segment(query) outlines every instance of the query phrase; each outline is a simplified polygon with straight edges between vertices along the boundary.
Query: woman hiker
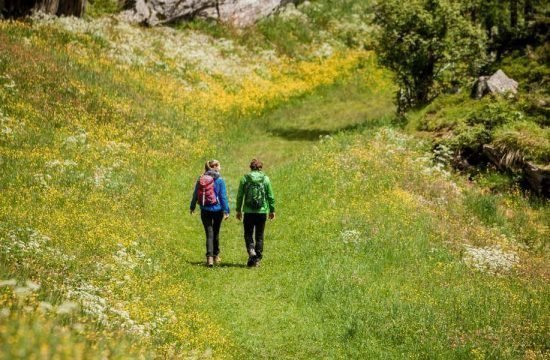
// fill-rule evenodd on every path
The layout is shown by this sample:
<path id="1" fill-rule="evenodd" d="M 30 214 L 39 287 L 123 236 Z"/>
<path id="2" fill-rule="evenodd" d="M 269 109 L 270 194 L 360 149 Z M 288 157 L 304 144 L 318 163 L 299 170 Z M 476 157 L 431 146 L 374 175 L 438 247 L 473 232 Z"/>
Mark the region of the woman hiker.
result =
<path id="1" fill-rule="evenodd" d="M 246 174 L 240 181 L 237 198 L 236 209 L 236 216 L 239 221 L 242 217 L 242 212 L 244 212 L 244 235 L 246 247 L 249 256 L 247 264 L 250 267 L 255 266 L 259 266 L 262 258 L 265 223 L 267 218 L 271 220 L 275 218 L 275 200 L 271 184 L 269 178 L 262 172 L 263 162 L 253 159 L 250 164 L 250 173 Z"/>
<path id="2" fill-rule="evenodd" d="M 204 227 L 206 238 L 206 266 L 211 267 L 215 264 L 219 264 L 221 260 L 219 254 L 219 236 L 222 220 L 229 217 L 229 209 L 228 200 L 225 182 L 220 175 L 221 166 L 219 161 L 215 160 L 206 161 L 205 168 L 205 172 L 197 180 L 190 205 L 190 213 L 193 214 L 198 201 L 201 211 L 201 219 Z"/>

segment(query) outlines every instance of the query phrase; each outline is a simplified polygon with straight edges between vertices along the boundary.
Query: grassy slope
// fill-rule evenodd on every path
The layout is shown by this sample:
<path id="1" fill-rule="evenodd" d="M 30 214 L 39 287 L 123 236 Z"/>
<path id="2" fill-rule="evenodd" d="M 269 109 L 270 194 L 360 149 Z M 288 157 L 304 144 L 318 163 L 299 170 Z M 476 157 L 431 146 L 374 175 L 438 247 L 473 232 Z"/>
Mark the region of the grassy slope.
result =
<path id="1" fill-rule="evenodd" d="M 245 170 L 248 159 L 258 153 L 265 156 L 268 172 L 274 183 L 278 201 L 278 220 L 268 224 L 264 267 L 252 270 L 243 267 L 246 260 L 240 224 L 233 219 L 224 224 L 222 236 L 224 266 L 210 270 L 203 268 L 202 235 L 198 218 L 181 231 L 184 247 L 194 248 L 188 265 L 179 271 L 183 280 L 190 281 L 203 303 L 203 309 L 232 332 L 244 357 L 277 358 L 305 358 L 416 357 L 462 358 L 481 357 L 514 358 L 524 353 L 541 355 L 545 348 L 543 332 L 547 321 L 544 309 L 547 305 L 544 267 L 536 257 L 523 251 L 525 268 L 502 278 L 471 272 L 460 259 L 464 243 L 487 246 L 497 244 L 508 249 L 518 248 L 501 233 L 507 230 L 511 237 L 522 233 L 520 219 L 511 219 L 494 229 L 483 223 L 483 215 L 471 217 L 474 207 L 465 199 L 482 196 L 477 190 L 455 193 L 452 181 L 440 175 L 422 175 L 414 160 L 420 154 L 402 147 L 407 141 L 391 132 L 379 139 L 373 137 L 376 128 L 390 122 L 364 116 L 359 131 L 320 144 L 316 133 L 330 133 L 333 128 L 348 128 L 357 122 L 355 116 L 332 116 L 338 123 L 324 124 L 324 114 L 335 106 L 362 113 L 356 105 L 360 97 L 366 103 L 384 104 L 388 114 L 391 110 L 387 92 L 347 84 L 279 109 L 257 123 L 262 126 L 240 136 L 240 141 L 214 156 L 224 159 L 224 175 L 229 181 L 230 194 L 234 200 L 238 175 Z M 498 210 L 522 211 L 527 204 L 517 198 L 512 206 L 497 205 Z M 547 235 L 546 210 L 536 216 L 544 228 L 534 237 Z M 345 231 L 357 231 L 347 242 Z M 526 273 L 531 266 L 540 269 L 530 274 Z M 281 137 L 272 137 L 273 126 Z M 308 121 L 319 113 L 316 123 Z"/>
<path id="2" fill-rule="evenodd" d="M 42 285 L 39 293 L 23 299 L 2 286 L 2 309 L 10 308 L 11 314 L 1 313 L 2 355 L 24 357 L 42 350 L 75 356 L 84 351 L 94 357 L 123 354 L 140 355 L 248 358 L 403 358 L 514 358 L 547 355 L 548 304 L 547 269 L 548 206 L 530 204 L 518 195 L 494 196 L 437 172 L 424 173 L 430 165 L 415 141 L 379 126 L 391 124 L 391 84 L 371 63 L 351 80 L 296 98 L 264 115 L 238 118 L 225 114 L 223 133 L 199 133 L 204 124 L 185 117 L 163 92 L 152 98 L 141 97 L 142 90 L 165 86 L 166 79 L 128 72 L 118 74 L 108 63 L 99 68 L 89 64 L 79 65 L 63 55 L 66 44 L 47 37 L 43 44 L 59 46 L 51 52 L 26 50 L 16 41 L 24 30 L 6 28 L 2 40 L 3 55 L 0 70 L 11 73 L 20 93 L 2 92 L 6 114 L 25 121 L 24 129 L 14 138 L 2 139 L 2 256 L 0 278 L 30 279 Z M 186 214 L 190 191 L 206 157 L 220 158 L 233 202 L 238 179 L 252 156 L 262 157 L 276 190 L 278 219 L 268 224 L 264 267 L 246 270 L 241 224 L 232 218 L 222 227 L 223 266 L 209 270 L 202 266 L 204 250 L 202 230 L 198 217 Z M 152 337 L 139 336 L 113 315 L 109 326 L 95 323 L 94 316 L 40 313 L 38 300 L 60 305 L 67 292 L 82 281 L 99 286 L 110 307 L 123 306 L 136 322 L 159 321 Z M 496 277 L 469 269 L 461 259 L 465 243 L 478 247 L 498 245 L 521 256 L 522 261 L 514 271 Z M 52 246 L 38 252 L 6 254 L 11 229 L 32 227 L 52 237 Z M 48 189 L 35 183 L 36 173 L 46 169 L 45 162 L 60 158 L 77 160 L 78 172 L 53 173 Z M 79 172 L 98 179 L 97 163 L 110 168 L 117 159 L 124 165 L 112 175 L 122 185 L 97 188 L 79 180 Z M 67 135 L 78 133 L 80 126 L 88 129 L 87 147 L 72 149 L 62 144 Z M 130 152 L 107 152 L 104 144 L 114 140 L 131 144 Z M 51 249 L 58 249 L 77 258 L 66 261 Z M 219 147 L 204 146 L 210 142 L 210 135 L 220 143 Z M 118 253 L 120 242 L 129 256 Z M 155 265 L 141 261 L 141 253 Z M 59 86 L 59 78 L 71 85 Z M 35 83 L 23 85 L 31 77 Z"/>

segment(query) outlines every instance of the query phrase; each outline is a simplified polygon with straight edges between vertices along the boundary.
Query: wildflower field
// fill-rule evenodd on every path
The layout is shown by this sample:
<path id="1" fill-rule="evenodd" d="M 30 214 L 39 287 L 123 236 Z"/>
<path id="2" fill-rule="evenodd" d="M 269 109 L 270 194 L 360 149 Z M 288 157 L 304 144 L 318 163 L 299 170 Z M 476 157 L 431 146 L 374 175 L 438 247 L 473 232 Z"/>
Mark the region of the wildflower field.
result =
<path id="1" fill-rule="evenodd" d="M 57 19 L 42 16 L 23 22 L 0 21 L 0 359 L 157 358 L 182 359 L 235 358 L 508 358 L 543 359 L 549 357 L 549 303 L 547 242 L 550 237 L 550 209 L 546 201 L 528 198 L 518 190 L 493 194 L 480 182 L 474 184 L 449 172 L 423 141 L 403 131 L 395 121 L 390 74 L 377 67 L 375 56 L 351 35 L 368 33 L 368 28 L 351 29 L 332 23 L 332 33 L 312 35 L 307 46 L 273 42 L 273 48 L 254 46 L 251 33 L 220 36 L 192 28 L 138 28 L 110 16 L 93 20 Z M 261 268 L 247 269 L 241 224 L 233 216 L 238 181 L 253 157 L 261 158 L 275 188 L 277 219 L 267 224 L 264 261 Z M 228 188 L 232 215 L 221 228 L 222 265 L 209 269 L 204 266 L 204 236 L 199 217 L 188 215 L 191 193 L 205 160 L 219 158 Z M 298 10 L 291 8 L 282 15 L 294 22 L 306 21 Z"/>

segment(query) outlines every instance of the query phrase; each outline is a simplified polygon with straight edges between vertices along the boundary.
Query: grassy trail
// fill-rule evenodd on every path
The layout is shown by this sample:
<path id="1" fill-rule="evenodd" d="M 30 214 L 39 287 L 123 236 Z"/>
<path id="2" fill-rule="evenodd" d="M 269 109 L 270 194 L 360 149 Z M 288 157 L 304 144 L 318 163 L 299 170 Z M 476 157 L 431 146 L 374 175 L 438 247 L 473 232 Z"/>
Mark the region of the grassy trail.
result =
<path id="1" fill-rule="evenodd" d="M 219 327 L 229 346 L 229 358 L 398 358 L 420 356 L 435 358 L 516 358 L 523 352 L 521 344 L 532 344 L 527 353 L 542 354 L 547 289 L 543 277 L 527 279 L 524 275 L 496 277 L 471 272 L 459 256 L 464 240 L 482 243 L 490 240 L 494 227 L 479 222 L 459 196 L 453 198 L 453 183 L 445 179 L 417 173 L 410 168 L 414 154 L 403 153 L 399 138 L 375 139 L 376 127 L 387 124 L 393 109 L 388 92 L 357 88 L 357 83 L 333 88 L 288 104 L 228 135 L 227 141 L 212 156 L 221 160 L 233 213 L 238 181 L 253 156 L 263 159 L 274 186 L 277 203 L 277 220 L 267 223 L 264 260 L 261 268 L 247 269 L 242 224 L 233 217 L 224 223 L 221 234 L 223 265 L 210 270 L 204 267 L 204 236 L 198 215 L 174 214 L 171 225 L 177 233 L 171 246 L 176 253 L 174 275 L 177 281 L 188 284 L 199 312 Z M 193 183 L 202 165 L 197 162 L 196 170 L 182 181 L 181 174 L 174 173 L 172 191 L 186 212 Z M 324 160 L 319 138 L 343 130 L 357 132 L 338 138 Z M 422 202 L 448 198 L 447 202 L 426 207 Z M 333 164 L 334 158 L 343 163 L 351 159 L 349 165 Z M 392 141 L 398 145 L 385 148 Z"/>
<path id="2" fill-rule="evenodd" d="M 391 100 L 384 93 L 363 97 L 357 93 L 349 95 L 352 85 L 324 92 L 278 110 L 251 124 L 246 131 L 240 132 L 238 142 L 230 142 L 216 157 L 222 161 L 222 173 L 227 182 L 232 211 L 231 218 L 223 224 L 221 235 L 222 265 L 213 269 L 204 268 L 204 238 L 199 216 L 186 216 L 178 231 L 183 240 L 180 247 L 192 250 L 181 258 L 183 265 L 178 272 L 181 280 L 189 283 L 201 302 L 200 309 L 230 332 L 239 349 L 248 357 L 295 357 L 306 358 L 328 354 L 328 349 L 319 346 L 328 333 L 316 311 L 315 304 L 307 301 L 310 281 L 324 278 L 330 255 L 323 246 L 323 229 L 317 226 L 318 219 L 314 208 L 321 205 L 318 199 L 303 200 L 296 191 L 306 173 L 297 173 L 290 176 L 289 169 L 297 167 L 305 154 L 319 142 L 319 137 L 365 124 L 392 112 Z M 267 223 L 266 232 L 264 265 L 260 268 L 250 269 L 245 266 L 247 257 L 242 232 L 242 224 L 236 220 L 234 210 L 238 179 L 246 172 L 248 161 L 254 157 L 262 159 L 266 165 L 265 170 L 273 181 L 277 204 L 277 220 Z M 185 195 L 190 195 L 191 183 L 185 187 Z M 302 211 L 294 210 L 303 207 Z"/>

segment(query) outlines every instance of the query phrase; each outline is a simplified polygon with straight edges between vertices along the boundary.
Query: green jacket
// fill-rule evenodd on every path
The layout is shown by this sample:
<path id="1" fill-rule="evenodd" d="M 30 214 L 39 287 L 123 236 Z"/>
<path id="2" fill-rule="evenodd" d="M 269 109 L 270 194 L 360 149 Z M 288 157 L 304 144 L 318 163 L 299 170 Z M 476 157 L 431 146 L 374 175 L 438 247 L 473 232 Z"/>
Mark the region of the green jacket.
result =
<path id="1" fill-rule="evenodd" d="M 263 172 L 259 171 L 251 171 L 250 173 L 242 177 L 240 181 L 238 191 L 236 204 L 236 208 L 237 212 L 252 213 L 275 213 L 275 201 L 273 192 L 271 184 L 269 179 Z M 251 209 L 245 204 L 244 200 L 245 194 L 245 190 L 247 183 L 247 179 L 248 175 L 254 179 L 257 179 L 263 176 L 264 178 L 263 182 L 265 187 L 265 197 L 263 205 L 260 209 Z"/>

